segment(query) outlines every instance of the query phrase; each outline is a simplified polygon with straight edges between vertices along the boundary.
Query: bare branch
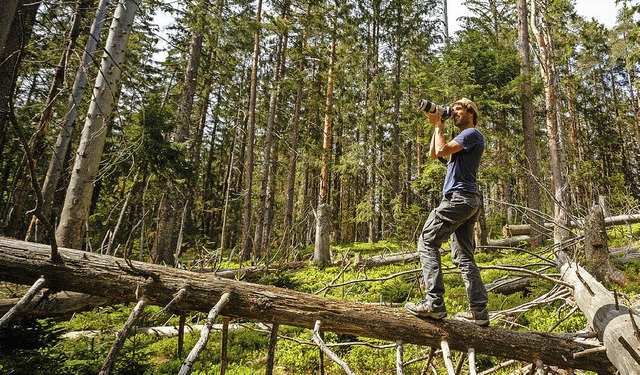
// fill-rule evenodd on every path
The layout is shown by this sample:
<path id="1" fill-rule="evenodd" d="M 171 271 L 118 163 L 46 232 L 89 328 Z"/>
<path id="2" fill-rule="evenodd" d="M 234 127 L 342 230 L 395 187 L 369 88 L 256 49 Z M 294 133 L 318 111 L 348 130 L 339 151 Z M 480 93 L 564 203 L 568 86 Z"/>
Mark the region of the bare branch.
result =
<path id="1" fill-rule="evenodd" d="M 32 286 L 16 305 L 13 306 L 5 315 L 0 318 L 0 327 L 3 327 L 9 323 L 17 313 L 26 308 L 30 301 L 32 300 L 39 290 L 41 290 L 45 283 L 46 282 L 44 276 L 41 276 Z"/>
<path id="2" fill-rule="evenodd" d="M 339 365 L 343 368 L 348 375 L 356 375 L 342 359 L 341 359 L 326 346 L 319 333 L 321 326 L 321 321 L 317 320 L 314 328 L 312 336 L 314 341 L 321 350 Z"/>
<path id="3" fill-rule="evenodd" d="M 133 327 L 138 321 L 147 304 L 143 297 L 138 302 L 130 314 L 124 325 L 116 335 L 116 339 L 107 356 L 98 375 L 108 375 L 112 373 L 116 358 L 123 347 L 126 339 Z"/>
<path id="4" fill-rule="evenodd" d="M 226 292 L 221 297 L 217 304 L 209 311 L 205 325 L 201 332 L 200 338 L 187 357 L 180 368 L 179 375 L 186 375 L 191 372 L 191 368 L 201 352 L 207 344 L 210 331 L 215 320 L 221 309 L 225 307 L 229 301 L 230 293 Z"/>

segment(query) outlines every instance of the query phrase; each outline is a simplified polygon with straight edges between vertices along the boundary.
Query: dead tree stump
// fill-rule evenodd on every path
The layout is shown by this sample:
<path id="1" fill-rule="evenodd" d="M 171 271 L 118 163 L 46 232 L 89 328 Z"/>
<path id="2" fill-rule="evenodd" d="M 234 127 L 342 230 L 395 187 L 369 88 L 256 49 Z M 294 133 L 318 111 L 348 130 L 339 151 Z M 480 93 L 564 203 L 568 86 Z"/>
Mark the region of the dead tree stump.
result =
<path id="1" fill-rule="evenodd" d="M 592 207 L 585 223 L 585 248 L 586 264 L 585 268 L 599 281 L 604 282 L 612 282 L 621 285 L 625 284 L 625 278 L 623 274 L 612 265 L 609 256 L 604 215 L 601 206 L 597 205 Z"/>

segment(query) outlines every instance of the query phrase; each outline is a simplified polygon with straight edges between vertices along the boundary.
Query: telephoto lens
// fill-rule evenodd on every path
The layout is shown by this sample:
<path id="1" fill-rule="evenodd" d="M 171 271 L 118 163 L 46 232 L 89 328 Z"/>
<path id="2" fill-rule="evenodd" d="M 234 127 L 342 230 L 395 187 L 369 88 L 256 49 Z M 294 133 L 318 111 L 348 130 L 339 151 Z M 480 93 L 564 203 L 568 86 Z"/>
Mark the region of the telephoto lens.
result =
<path id="1" fill-rule="evenodd" d="M 433 113 L 440 112 L 442 121 L 444 121 L 451 117 L 452 113 L 452 108 L 449 106 L 442 106 L 432 102 L 424 99 L 420 99 L 418 103 L 418 107 L 417 107 L 419 111 L 423 111 L 427 113 Z"/>

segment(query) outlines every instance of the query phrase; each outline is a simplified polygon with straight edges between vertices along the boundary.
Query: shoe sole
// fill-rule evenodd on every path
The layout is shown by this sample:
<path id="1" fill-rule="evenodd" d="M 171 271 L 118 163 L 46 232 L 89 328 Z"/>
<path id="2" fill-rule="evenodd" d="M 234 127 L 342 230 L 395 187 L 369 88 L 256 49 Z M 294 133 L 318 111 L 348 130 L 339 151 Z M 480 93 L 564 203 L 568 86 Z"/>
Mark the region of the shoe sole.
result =
<path id="1" fill-rule="evenodd" d="M 436 319 L 440 320 L 446 317 L 447 313 L 448 312 L 425 312 L 423 313 L 417 312 L 407 309 L 408 312 L 415 316 L 422 318 L 427 318 Z"/>
<path id="2" fill-rule="evenodd" d="M 477 325 L 482 326 L 484 327 L 489 326 L 490 321 L 488 320 L 477 320 L 469 319 L 461 317 L 455 316 L 456 320 L 462 321 L 464 322 L 473 323 Z"/>

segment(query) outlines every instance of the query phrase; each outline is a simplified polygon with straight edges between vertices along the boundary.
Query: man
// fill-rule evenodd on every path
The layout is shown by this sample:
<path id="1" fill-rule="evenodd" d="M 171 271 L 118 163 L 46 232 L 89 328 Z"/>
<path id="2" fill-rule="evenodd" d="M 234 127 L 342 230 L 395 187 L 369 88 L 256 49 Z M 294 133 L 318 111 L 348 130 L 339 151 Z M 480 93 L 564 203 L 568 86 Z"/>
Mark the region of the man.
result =
<path id="1" fill-rule="evenodd" d="M 447 312 L 443 297 L 445 292 L 440 253 L 440 245 L 451 236 L 452 261 L 460 269 L 465 286 L 470 308 L 467 312 L 455 314 L 456 319 L 471 322 L 483 326 L 489 325 L 489 318 L 487 308 L 488 296 L 477 266 L 474 259 L 475 242 L 474 235 L 474 226 L 480 213 L 481 201 L 477 184 L 477 173 L 485 144 L 483 134 L 476 128 L 479 114 L 476 104 L 467 98 L 463 98 L 451 105 L 453 122 L 460 132 L 453 140 L 446 142 L 443 133 L 443 123 L 440 112 L 428 114 L 429 120 L 435 127 L 430 146 L 430 158 L 443 158 L 450 157 L 443 189 L 443 198 L 439 206 L 432 211 L 425 224 L 418 241 L 418 252 L 421 262 L 426 293 L 426 297 L 418 303 L 406 303 L 406 309 L 415 316 L 439 319 L 445 318 Z"/>

